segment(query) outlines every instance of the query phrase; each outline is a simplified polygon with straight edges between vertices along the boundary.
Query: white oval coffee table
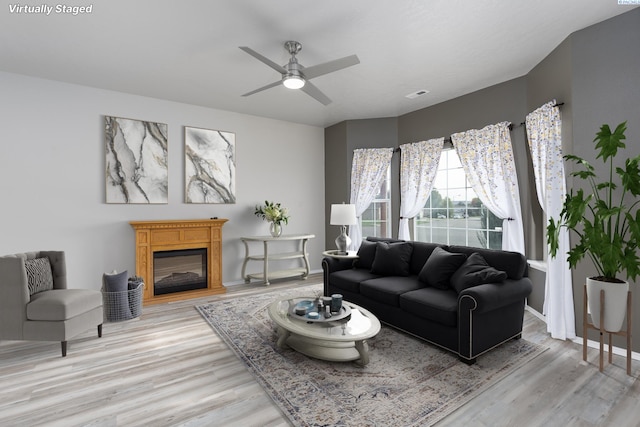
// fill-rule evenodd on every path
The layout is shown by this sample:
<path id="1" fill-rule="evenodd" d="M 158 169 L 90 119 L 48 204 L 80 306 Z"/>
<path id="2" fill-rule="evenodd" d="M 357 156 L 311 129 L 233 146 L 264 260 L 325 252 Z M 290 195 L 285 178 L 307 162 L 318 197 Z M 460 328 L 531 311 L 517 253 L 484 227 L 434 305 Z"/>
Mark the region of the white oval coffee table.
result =
<path id="1" fill-rule="evenodd" d="M 351 307 L 351 317 L 347 319 L 324 322 L 307 322 L 301 319 L 292 318 L 289 314 L 289 307 L 302 300 L 314 300 L 313 296 L 276 301 L 268 306 L 268 314 L 277 325 L 278 335 L 277 347 L 282 348 L 287 346 L 301 353 L 314 358 L 330 361 L 354 361 L 363 366 L 369 363 L 368 345 L 366 340 L 377 335 L 381 327 L 379 320 L 369 311 L 355 304 L 346 301 L 342 303 Z"/>

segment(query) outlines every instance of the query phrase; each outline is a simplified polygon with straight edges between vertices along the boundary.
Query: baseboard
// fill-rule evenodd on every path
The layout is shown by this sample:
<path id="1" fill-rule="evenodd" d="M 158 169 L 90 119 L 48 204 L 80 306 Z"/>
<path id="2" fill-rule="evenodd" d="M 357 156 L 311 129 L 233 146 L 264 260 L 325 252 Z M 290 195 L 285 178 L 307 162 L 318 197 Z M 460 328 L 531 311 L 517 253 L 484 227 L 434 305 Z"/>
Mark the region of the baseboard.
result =
<path id="1" fill-rule="evenodd" d="M 546 323 L 546 316 L 545 316 L 529 306 L 525 306 L 525 310 L 529 312 L 534 316 Z M 616 355 L 626 357 L 626 349 L 614 346 L 613 347 L 613 353 Z M 599 343 L 600 342 L 588 339 L 587 342 L 587 347 L 592 348 L 599 350 Z M 583 337 L 577 337 L 571 340 L 573 342 L 582 346 L 583 344 Z M 640 353 L 634 352 L 632 350 L 631 356 L 633 360 L 640 360 Z M 605 344 L 605 352 L 608 348 L 608 344 Z"/>

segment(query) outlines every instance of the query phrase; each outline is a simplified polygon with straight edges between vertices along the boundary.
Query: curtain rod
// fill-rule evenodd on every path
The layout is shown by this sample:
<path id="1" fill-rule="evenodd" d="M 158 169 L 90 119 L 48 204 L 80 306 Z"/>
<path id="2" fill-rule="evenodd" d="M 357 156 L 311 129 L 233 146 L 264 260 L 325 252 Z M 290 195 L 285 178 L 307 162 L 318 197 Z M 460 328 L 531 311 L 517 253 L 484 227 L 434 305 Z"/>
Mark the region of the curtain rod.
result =
<path id="1" fill-rule="evenodd" d="M 525 126 L 526 122 L 522 122 L 518 125 L 513 126 L 513 123 L 509 124 L 508 128 L 511 132 L 516 127 L 520 127 Z M 452 139 L 449 137 L 445 138 L 444 139 L 444 144 L 448 143 L 453 145 Z M 564 105 L 564 102 L 561 102 L 554 104 L 553 107 L 560 107 Z M 401 151 L 400 147 L 396 147 L 393 152 L 399 152 Z"/>

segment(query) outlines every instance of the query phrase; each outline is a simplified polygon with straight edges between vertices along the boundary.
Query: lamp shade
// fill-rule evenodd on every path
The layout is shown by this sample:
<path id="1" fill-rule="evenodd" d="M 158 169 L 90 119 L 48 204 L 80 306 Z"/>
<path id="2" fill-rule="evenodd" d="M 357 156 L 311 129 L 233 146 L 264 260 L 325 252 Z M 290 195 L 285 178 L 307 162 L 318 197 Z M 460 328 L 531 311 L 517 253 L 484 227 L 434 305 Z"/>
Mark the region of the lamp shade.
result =
<path id="1" fill-rule="evenodd" d="M 357 224 L 357 220 L 355 206 L 354 204 L 332 204 L 331 207 L 330 225 L 353 225 Z"/>

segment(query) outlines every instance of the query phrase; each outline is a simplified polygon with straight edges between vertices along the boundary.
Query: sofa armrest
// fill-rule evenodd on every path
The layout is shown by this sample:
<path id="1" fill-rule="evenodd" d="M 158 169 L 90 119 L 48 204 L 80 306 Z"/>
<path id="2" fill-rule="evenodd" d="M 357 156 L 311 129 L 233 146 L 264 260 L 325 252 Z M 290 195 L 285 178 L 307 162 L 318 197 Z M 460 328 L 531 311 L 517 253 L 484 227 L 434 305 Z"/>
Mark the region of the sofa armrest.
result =
<path id="1" fill-rule="evenodd" d="M 328 257 L 324 257 L 322 261 L 323 276 L 324 286 L 324 295 L 328 296 L 328 282 L 329 284 L 328 278 L 331 273 L 338 271 L 349 269 L 353 267 L 353 259 L 349 259 Z"/>
<path id="2" fill-rule="evenodd" d="M 517 280 L 506 279 L 505 282 L 484 284 L 469 288 L 460 293 L 459 298 L 459 306 L 460 310 L 471 310 L 477 313 L 486 313 L 522 300 L 528 297 L 532 290 L 532 283 L 527 276 Z"/>

